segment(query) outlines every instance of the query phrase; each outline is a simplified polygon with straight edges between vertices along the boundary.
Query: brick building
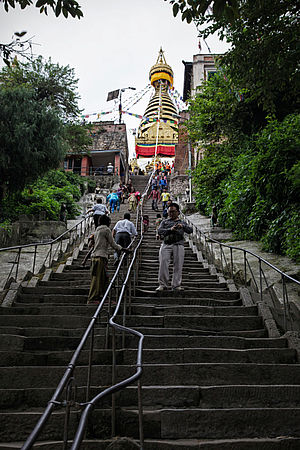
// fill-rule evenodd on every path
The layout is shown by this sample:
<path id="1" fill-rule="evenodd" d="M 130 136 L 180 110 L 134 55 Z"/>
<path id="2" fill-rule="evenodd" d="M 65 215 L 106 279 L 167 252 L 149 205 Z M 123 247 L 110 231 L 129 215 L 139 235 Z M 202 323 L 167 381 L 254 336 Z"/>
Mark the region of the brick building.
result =
<path id="1" fill-rule="evenodd" d="M 107 174 L 106 170 L 109 163 L 113 164 L 114 170 L 114 174 L 125 178 L 128 171 L 128 144 L 127 140 L 126 123 L 118 124 L 111 121 L 95 122 L 91 125 L 91 135 L 93 142 L 85 154 L 76 155 L 72 153 L 67 154 L 64 164 L 65 171 L 72 171 L 82 176 Z"/>

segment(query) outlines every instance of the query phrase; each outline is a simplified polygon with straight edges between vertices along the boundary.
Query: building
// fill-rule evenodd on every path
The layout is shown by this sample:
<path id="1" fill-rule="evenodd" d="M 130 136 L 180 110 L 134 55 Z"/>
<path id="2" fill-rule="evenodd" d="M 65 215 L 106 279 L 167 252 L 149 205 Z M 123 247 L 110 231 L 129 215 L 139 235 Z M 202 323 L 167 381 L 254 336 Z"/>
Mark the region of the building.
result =
<path id="1" fill-rule="evenodd" d="M 137 136 L 135 142 L 135 150 L 137 159 L 142 158 L 148 159 L 156 154 L 161 157 L 175 157 L 175 145 L 178 141 L 178 133 L 177 116 L 178 112 L 169 95 L 169 90 L 173 85 L 173 70 L 166 62 L 162 49 L 160 49 L 158 58 L 155 65 L 150 69 L 149 76 L 150 82 L 154 89 L 154 93 L 150 100 L 138 129 Z"/>
<path id="2" fill-rule="evenodd" d="M 219 55 L 215 54 L 198 54 L 193 56 L 193 62 L 183 62 L 185 69 L 184 75 L 183 98 L 184 102 L 190 98 L 194 98 L 204 81 L 208 80 L 217 71 L 216 64 L 216 60 Z M 189 167 L 188 159 L 189 151 L 191 151 L 190 160 L 193 168 L 199 160 L 203 158 L 204 150 L 200 145 L 195 149 L 189 148 L 185 129 L 183 125 L 180 125 L 179 130 L 179 142 L 176 148 L 175 171 L 181 174 L 186 172 Z M 185 116 L 185 120 L 189 117 Z"/>
<path id="3" fill-rule="evenodd" d="M 86 154 L 78 155 L 71 153 L 68 154 L 64 162 L 64 169 L 67 171 L 72 171 L 82 176 L 107 174 L 106 168 L 110 162 L 114 168 L 114 174 L 125 178 L 128 171 L 128 144 L 127 139 L 126 124 L 118 124 L 111 121 L 104 122 L 95 122 L 91 124 L 91 135 L 93 142 Z"/>
<path id="4" fill-rule="evenodd" d="M 184 79 L 183 100 L 185 101 L 189 98 L 194 98 L 196 94 L 202 83 L 210 78 L 217 70 L 215 62 L 219 55 L 215 54 L 198 54 L 193 56 L 193 62 L 187 62 L 183 61 L 185 68 Z"/>

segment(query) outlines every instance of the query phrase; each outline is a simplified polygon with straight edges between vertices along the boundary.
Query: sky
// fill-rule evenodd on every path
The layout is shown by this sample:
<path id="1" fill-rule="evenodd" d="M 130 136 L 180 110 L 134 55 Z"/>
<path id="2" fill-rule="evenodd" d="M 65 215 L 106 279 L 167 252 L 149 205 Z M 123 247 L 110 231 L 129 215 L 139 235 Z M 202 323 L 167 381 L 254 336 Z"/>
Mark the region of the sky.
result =
<path id="1" fill-rule="evenodd" d="M 124 104 L 134 95 L 138 98 L 137 94 L 145 88 L 149 82 L 149 70 L 156 62 L 160 46 L 164 50 L 167 63 L 172 67 L 174 74 L 174 87 L 181 95 L 183 90 L 184 66 L 181 60 L 192 61 L 193 55 L 200 53 L 198 45 L 199 41 L 195 25 L 182 22 L 180 17 L 173 18 L 172 7 L 168 1 L 159 0 L 79 0 L 84 16 L 81 20 L 70 18 L 66 19 L 62 16 L 57 19 L 50 10 L 47 16 L 40 14 L 38 8 L 32 6 L 22 10 L 18 6 L 6 13 L 2 3 L 0 13 L 0 43 L 6 43 L 10 41 L 15 31 L 27 31 L 27 37 L 31 37 L 34 43 L 33 52 L 47 59 L 51 57 L 53 63 L 74 68 L 75 76 L 79 79 L 78 90 L 80 97 L 79 106 L 83 110 L 82 114 L 90 114 L 111 110 L 117 106 L 114 101 L 106 102 L 108 92 L 120 88 L 135 87 L 137 91 L 125 90 L 122 97 Z M 127 128 L 130 156 L 134 155 L 134 141 L 132 130 L 138 128 L 140 120 L 127 115 L 122 115 Z M 224 53 L 228 47 L 215 36 L 206 40 L 212 53 Z M 142 115 L 149 101 L 152 91 L 149 91 L 142 100 L 132 107 L 131 112 Z M 101 120 L 112 120 L 118 117 L 116 113 L 112 115 L 104 115 Z M 202 53 L 208 53 L 208 49 L 202 40 Z"/>

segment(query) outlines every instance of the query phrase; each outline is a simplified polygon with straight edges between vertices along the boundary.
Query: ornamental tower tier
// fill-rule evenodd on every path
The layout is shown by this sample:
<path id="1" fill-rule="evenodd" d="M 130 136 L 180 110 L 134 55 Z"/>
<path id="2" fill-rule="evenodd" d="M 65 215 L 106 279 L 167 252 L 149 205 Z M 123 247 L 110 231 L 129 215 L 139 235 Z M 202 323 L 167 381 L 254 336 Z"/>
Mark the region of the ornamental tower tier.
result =
<path id="1" fill-rule="evenodd" d="M 160 49 L 158 58 L 156 63 L 150 70 L 149 74 L 150 82 L 155 90 L 144 113 L 144 117 L 139 126 L 137 136 L 135 142 L 135 149 L 137 158 L 142 157 L 155 156 L 156 141 L 158 132 L 157 156 L 173 157 L 175 154 L 175 144 L 178 143 L 178 129 L 176 116 L 178 112 L 169 95 L 169 90 L 173 85 L 173 72 L 171 67 L 167 64 L 164 56 L 164 52 Z"/>

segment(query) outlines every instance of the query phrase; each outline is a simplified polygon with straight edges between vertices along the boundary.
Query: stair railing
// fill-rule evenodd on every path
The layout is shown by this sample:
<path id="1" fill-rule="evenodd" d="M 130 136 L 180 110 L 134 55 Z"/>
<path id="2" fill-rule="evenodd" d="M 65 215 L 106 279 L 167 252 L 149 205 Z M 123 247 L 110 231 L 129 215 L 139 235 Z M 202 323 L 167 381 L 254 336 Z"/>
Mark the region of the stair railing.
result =
<path id="1" fill-rule="evenodd" d="M 259 293 L 262 302 L 264 291 L 268 292 L 272 285 L 268 280 L 265 272 L 263 268 L 263 264 L 272 270 L 279 274 L 282 285 L 283 315 L 283 327 L 284 331 L 293 331 L 293 321 L 291 315 L 291 305 L 289 298 L 287 287 L 287 283 L 295 283 L 300 289 L 300 281 L 299 281 L 285 273 L 265 259 L 249 250 L 220 242 L 206 235 L 199 227 L 194 224 L 183 214 L 181 214 L 186 222 L 193 228 L 193 233 L 190 235 L 196 246 L 199 245 L 209 263 L 213 264 L 221 270 L 225 275 L 235 279 L 236 282 L 249 287 L 249 275 L 254 284 L 254 290 Z M 235 263 L 234 256 L 234 251 L 242 253 L 243 269 L 238 279 L 234 272 L 234 267 Z M 253 264 L 249 259 L 250 256 L 254 258 L 257 264 L 257 270 L 258 274 L 255 274 Z M 219 253 L 219 258 L 216 257 Z"/>
<path id="2" fill-rule="evenodd" d="M 18 281 L 18 278 L 20 270 L 20 265 L 22 262 L 22 253 L 33 254 L 32 261 L 27 266 L 27 271 L 30 271 L 34 275 L 42 270 L 47 267 L 51 267 L 56 257 L 64 252 L 68 251 L 85 238 L 90 231 L 92 226 L 92 216 L 86 216 L 79 222 L 56 238 L 46 242 L 39 242 L 31 244 L 27 244 L 8 247 L 0 249 L 0 253 L 7 252 L 12 252 L 16 257 L 9 263 L 12 264 L 5 281 L 4 285 L 4 289 L 8 289 L 11 281 Z M 38 267 L 37 260 L 39 252 L 43 250 L 46 247 L 46 253 L 44 257 L 40 262 Z"/>
<path id="3" fill-rule="evenodd" d="M 126 326 L 126 312 L 127 308 L 131 314 L 131 304 L 132 274 L 137 272 L 140 262 L 140 250 L 143 239 L 142 215 L 143 205 L 143 200 L 137 211 L 138 218 L 137 222 L 140 232 L 140 237 L 135 247 L 124 279 L 121 272 L 125 263 L 125 254 L 121 256 L 118 266 L 105 293 L 79 343 L 52 397 L 32 432 L 22 447 L 22 450 L 27 450 L 32 448 L 51 416 L 56 407 L 65 407 L 65 418 L 63 434 L 63 450 L 68 449 L 68 434 L 69 418 L 72 404 L 83 410 L 71 449 L 75 450 L 79 448 L 85 435 L 89 416 L 99 402 L 108 396 L 112 395 L 112 412 L 111 416 L 112 426 L 112 435 L 115 436 L 116 426 L 116 410 L 115 393 L 138 381 L 138 411 L 140 448 L 143 449 L 144 444 L 143 427 L 142 389 L 141 378 L 143 370 L 142 366 L 143 334 Z M 91 385 L 93 365 L 94 344 L 95 328 L 104 310 L 104 305 L 108 300 L 108 323 L 112 330 L 112 385 L 89 400 L 89 396 Z M 137 370 L 127 378 L 116 383 L 116 331 L 122 331 L 122 344 L 125 344 L 124 333 L 138 337 L 137 357 L 135 366 Z M 87 344 L 89 344 L 89 361 L 87 370 L 86 389 L 86 402 L 79 403 L 72 399 L 72 390 L 76 385 L 76 378 L 74 374 L 80 354 Z M 122 325 L 115 322 L 122 303 L 123 309 Z M 111 318 L 113 290 L 115 289 L 116 306 Z M 66 401 L 60 400 L 65 390 Z M 110 334 L 106 333 L 106 343 L 109 339 Z M 131 242 L 131 246 L 137 241 Z"/>

